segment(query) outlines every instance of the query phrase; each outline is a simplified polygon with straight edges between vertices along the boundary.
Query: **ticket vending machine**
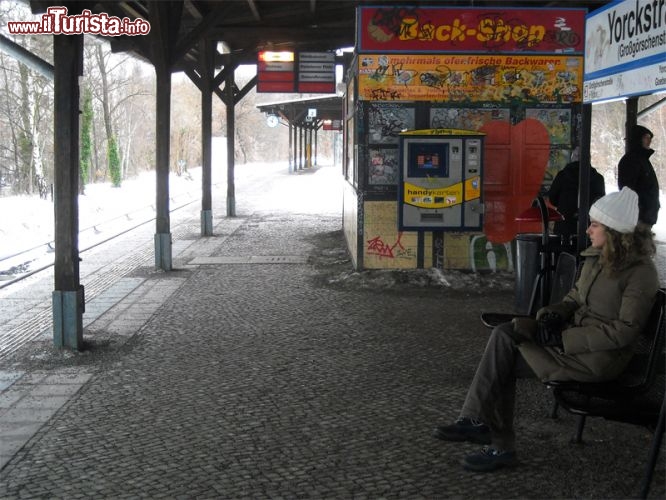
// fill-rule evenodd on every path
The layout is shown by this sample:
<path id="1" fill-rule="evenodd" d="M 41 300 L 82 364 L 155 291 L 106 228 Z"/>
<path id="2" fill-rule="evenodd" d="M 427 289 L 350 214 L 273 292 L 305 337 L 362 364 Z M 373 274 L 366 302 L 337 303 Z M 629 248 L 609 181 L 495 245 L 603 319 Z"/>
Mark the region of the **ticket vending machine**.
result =
<path id="1" fill-rule="evenodd" d="M 481 231 L 483 222 L 483 207 L 481 190 L 483 171 L 483 149 L 484 133 L 457 129 L 427 129 L 402 132 L 400 136 L 400 173 L 398 193 L 398 220 L 399 230 L 458 231 Z"/>

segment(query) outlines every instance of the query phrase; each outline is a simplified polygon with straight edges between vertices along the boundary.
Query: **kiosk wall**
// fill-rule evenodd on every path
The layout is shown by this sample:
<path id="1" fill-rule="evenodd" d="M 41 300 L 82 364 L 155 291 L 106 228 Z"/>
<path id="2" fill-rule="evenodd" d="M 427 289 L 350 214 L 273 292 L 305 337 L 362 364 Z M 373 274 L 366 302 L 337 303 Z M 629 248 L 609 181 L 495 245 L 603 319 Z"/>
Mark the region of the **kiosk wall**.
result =
<path id="1" fill-rule="evenodd" d="M 517 234 L 541 231 L 541 224 L 517 221 L 515 217 L 529 207 L 537 193 L 546 191 L 556 173 L 567 164 L 580 139 L 585 16 L 585 9 L 513 8 L 502 9 L 411 6 L 407 9 L 376 5 L 358 7 L 356 49 L 346 75 L 346 93 L 344 101 L 343 230 L 355 270 L 428 268 L 488 271 L 513 270 L 511 248 Z M 468 36 L 452 27 L 464 25 L 476 30 L 477 36 Z M 508 36 L 496 38 L 499 29 Z"/>

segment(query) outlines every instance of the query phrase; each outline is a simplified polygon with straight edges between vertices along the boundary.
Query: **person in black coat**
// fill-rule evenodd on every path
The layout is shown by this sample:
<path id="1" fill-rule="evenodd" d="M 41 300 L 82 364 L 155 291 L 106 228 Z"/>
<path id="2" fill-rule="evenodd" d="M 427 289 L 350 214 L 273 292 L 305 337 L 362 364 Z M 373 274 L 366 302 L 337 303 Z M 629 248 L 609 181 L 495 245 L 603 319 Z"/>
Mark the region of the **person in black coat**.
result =
<path id="1" fill-rule="evenodd" d="M 563 216 L 565 220 L 555 222 L 553 232 L 562 236 L 564 242 L 570 241 L 572 236 L 577 235 L 578 227 L 578 205 L 579 183 L 579 161 L 573 161 L 565 166 L 555 177 L 547 194 L 550 202 Z M 605 195 L 605 184 L 603 176 L 591 166 L 589 180 L 590 184 L 589 199 L 590 206 L 597 200 Z"/>
<path id="2" fill-rule="evenodd" d="M 654 152 L 650 147 L 653 134 L 648 128 L 638 125 L 631 127 L 629 135 L 626 139 L 626 152 L 618 164 L 618 186 L 620 190 L 626 186 L 635 191 L 639 197 L 639 221 L 650 226 L 656 223 L 660 207 L 659 196 L 659 184 L 653 167 L 649 159 Z"/>

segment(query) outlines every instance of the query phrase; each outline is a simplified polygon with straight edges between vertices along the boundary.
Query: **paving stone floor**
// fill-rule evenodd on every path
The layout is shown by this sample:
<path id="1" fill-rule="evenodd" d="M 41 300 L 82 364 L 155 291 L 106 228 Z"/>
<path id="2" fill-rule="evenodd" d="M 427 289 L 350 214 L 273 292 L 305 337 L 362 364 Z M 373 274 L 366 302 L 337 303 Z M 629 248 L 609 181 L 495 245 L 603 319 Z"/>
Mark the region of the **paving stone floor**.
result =
<path id="1" fill-rule="evenodd" d="M 435 425 L 455 418 L 489 333 L 478 320 L 480 310 L 511 310 L 514 302 L 510 276 L 447 274 L 448 288 L 425 273 L 352 274 L 345 252 L 340 215 L 332 211 L 277 211 L 254 206 L 233 219 L 220 218 L 212 238 L 197 238 L 182 230 L 172 273 L 158 272 L 142 261 L 99 292 L 85 331 L 86 349 L 78 354 L 54 350 L 46 333 L 0 361 L 0 459 L 0 498 L 337 498 L 587 498 L 630 498 L 638 493 L 651 434 L 642 428 L 592 419 L 587 423 L 584 446 L 569 444 L 576 420 L 562 411 L 558 420 L 548 419 L 551 397 L 537 380 L 521 380 L 518 389 L 517 422 L 520 466 L 486 475 L 463 471 L 459 462 L 474 446 L 439 442 L 430 436 Z M 315 192 L 335 177 L 324 167 L 296 180 Z M 649 498 L 665 498 L 665 461 L 662 453 Z M 188 227 L 195 233 L 198 221 L 194 213 Z M 13 411 L 14 428 L 4 417 Z M 285 175 L 274 187 L 292 181 Z"/>

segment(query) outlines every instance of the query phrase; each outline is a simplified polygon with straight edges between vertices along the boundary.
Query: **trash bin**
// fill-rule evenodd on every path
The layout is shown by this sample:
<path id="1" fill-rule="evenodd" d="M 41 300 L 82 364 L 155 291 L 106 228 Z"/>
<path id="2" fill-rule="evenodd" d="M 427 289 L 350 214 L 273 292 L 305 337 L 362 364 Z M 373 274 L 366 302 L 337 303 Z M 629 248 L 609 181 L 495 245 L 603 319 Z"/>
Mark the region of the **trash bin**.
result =
<path id="1" fill-rule="evenodd" d="M 551 266 L 561 245 L 560 237 L 556 235 L 549 235 L 548 249 L 543 249 L 543 233 L 521 233 L 516 236 L 515 288 L 515 309 L 518 314 L 529 314 L 532 295 L 538 275 L 541 269 L 541 253 L 546 250 L 548 262 Z M 534 300 L 537 309 L 543 304 L 539 286 Z"/>

